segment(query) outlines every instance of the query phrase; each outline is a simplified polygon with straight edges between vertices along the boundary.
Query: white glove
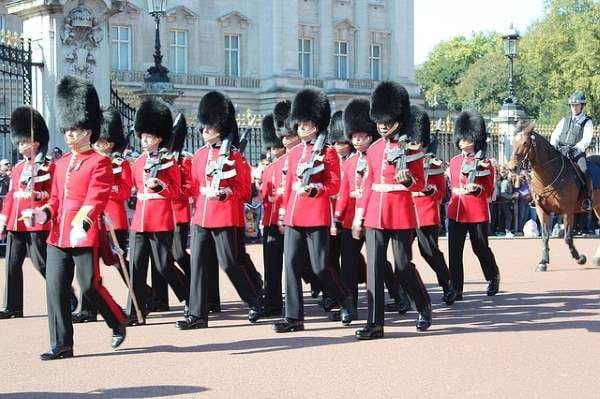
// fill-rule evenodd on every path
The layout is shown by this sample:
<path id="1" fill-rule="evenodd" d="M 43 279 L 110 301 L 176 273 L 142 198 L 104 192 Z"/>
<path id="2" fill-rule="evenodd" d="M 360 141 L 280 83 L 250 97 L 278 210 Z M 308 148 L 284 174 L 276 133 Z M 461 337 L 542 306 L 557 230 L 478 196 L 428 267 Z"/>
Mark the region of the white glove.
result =
<path id="1" fill-rule="evenodd" d="M 84 242 L 87 237 L 87 233 L 84 229 L 83 226 L 75 226 L 71 228 L 71 229 L 69 237 L 70 239 L 70 243 L 71 247 L 75 247 Z"/>
<path id="2" fill-rule="evenodd" d="M 32 227 L 36 224 L 42 224 L 46 223 L 48 218 L 46 212 L 40 209 L 36 208 L 26 208 L 21 211 L 21 219 L 27 227 Z"/>

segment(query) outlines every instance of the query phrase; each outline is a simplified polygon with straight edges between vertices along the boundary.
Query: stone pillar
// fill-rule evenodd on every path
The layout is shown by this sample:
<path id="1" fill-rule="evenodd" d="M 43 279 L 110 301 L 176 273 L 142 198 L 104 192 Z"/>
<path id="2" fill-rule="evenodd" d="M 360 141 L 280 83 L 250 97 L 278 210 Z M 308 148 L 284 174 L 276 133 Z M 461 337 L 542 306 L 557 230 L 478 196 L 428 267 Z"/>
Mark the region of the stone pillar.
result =
<path id="1" fill-rule="evenodd" d="M 385 8 L 389 7 L 388 19 L 389 29 L 391 32 L 389 54 L 388 59 L 383 61 L 388 65 L 389 75 L 389 79 L 404 83 L 414 82 L 414 0 L 397 0 L 395 1 L 386 2 Z"/>
<path id="2" fill-rule="evenodd" d="M 318 12 L 319 12 L 320 33 L 319 38 L 319 51 L 318 55 L 319 59 L 319 70 L 318 76 L 322 79 L 334 79 L 335 73 L 333 63 L 334 54 L 333 49 L 333 33 L 332 0 L 319 0 L 318 4 L 319 6 Z"/>
<path id="3" fill-rule="evenodd" d="M 299 20 L 298 13 L 298 1 L 276 0 L 272 0 L 273 7 L 272 12 L 271 19 L 268 23 L 267 27 L 272 38 L 272 57 L 273 63 L 272 76 L 293 76 L 295 77 L 299 75 L 298 62 L 298 24 Z"/>
<path id="4" fill-rule="evenodd" d="M 111 5 L 120 3 L 107 0 L 100 1 L 88 0 L 68 0 L 64 2 L 42 2 L 35 0 L 10 0 L 5 3 L 8 13 L 21 17 L 23 22 L 23 35 L 32 39 L 33 60 L 43 64 L 41 68 L 34 67 L 33 73 L 34 81 L 34 104 L 44 116 L 51 132 L 51 146 L 64 146 L 63 140 L 56 127 L 54 96 L 56 84 L 64 75 L 76 75 L 90 80 L 95 86 L 102 104 L 108 104 L 110 100 L 109 85 L 110 59 L 109 26 L 108 18 L 119 10 Z"/>
<path id="5" fill-rule="evenodd" d="M 522 106 L 517 103 L 505 103 L 499 111 L 497 117 L 492 118 L 493 123 L 498 126 L 499 141 L 498 144 L 498 163 L 501 164 L 507 163 L 510 159 L 512 154 L 512 147 L 514 140 L 514 133 L 517 122 L 521 119 L 527 119 L 527 116 Z"/>
<path id="6" fill-rule="evenodd" d="M 354 12 L 355 16 L 355 21 L 358 29 L 356 33 L 356 47 L 355 51 L 356 55 L 356 68 L 355 77 L 358 79 L 370 79 L 370 73 L 369 56 L 370 52 L 369 33 L 369 7 L 368 0 L 356 0 Z"/>

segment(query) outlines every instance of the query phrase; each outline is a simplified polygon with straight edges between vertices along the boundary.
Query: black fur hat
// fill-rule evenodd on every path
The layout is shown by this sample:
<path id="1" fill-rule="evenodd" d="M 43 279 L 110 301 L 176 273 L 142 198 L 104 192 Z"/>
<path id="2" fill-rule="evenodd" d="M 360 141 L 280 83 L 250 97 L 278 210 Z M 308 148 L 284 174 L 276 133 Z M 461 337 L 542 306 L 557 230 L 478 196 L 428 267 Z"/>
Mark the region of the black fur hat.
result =
<path id="1" fill-rule="evenodd" d="M 212 127 L 219 131 L 222 139 L 235 130 L 237 135 L 237 124 L 235 118 L 235 109 L 230 99 L 219 91 L 210 91 L 202 97 L 199 105 L 198 114 L 198 119 L 202 125 Z"/>
<path id="2" fill-rule="evenodd" d="M 123 153 L 128 144 L 124 134 L 122 119 L 120 114 L 114 107 L 110 106 L 103 110 L 103 121 L 100 132 L 99 139 L 103 139 L 109 142 L 114 143 L 113 152 Z"/>
<path id="3" fill-rule="evenodd" d="M 168 104 L 158 97 L 148 97 L 139 105 L 135 118 L 135 133 L 140 138 L 142 133 L 148 133 L 158 137 L 162 138 L 161 146 L 166 146 L 171 139 L 173 126 L 173 118 Z"/>
<path id="4" fill-rule="evenodd" d="M 102 122 L 102 113 L 97 93 L 93 85 L 88 81 L 75 76 L 66 76 L 61 79 L 57 86 L 56 95 L 56 101 L 57 123 L 60 130 L 65 131 L 72 128 L 89 129 L 92 131 L 90 139 L 91 144 L 95 142 L 99 136 Z"/>
<path id="5" fill-rule="evenodd" d="M 331 118 L 329 129 L 329 134 L 327 138 L 327 142 L 332 145 L 336 142 L 351 142 L 345 135 L 345 131 L 344 122 L 343 112 L 340 110 L 334 113 Z"/>
<path id="6" fill-rule="evenodd" d="M 21 106 L 12 111 L 10 123 L 11 140 L 14 145 L 18 145 L 23 140 L 29 140 L 31 137 L 31 127 L 33 124 L 33 138 L 43 147 L 47 146 L 49 139 L 49 132 L 44 119 L 38 111 L 28 106 Z"/>
<path id="7" fill-rule="evenodd" d="M 178 113 L 175 119 L 173 127 L 173 140 L 172 151 L 176 153 L 181 153 L 183 149 L 188 131 L 187 123 L 185 117 L 182 113 Z"/>
<path id="8" fill-rule="evenodd" d="M 273 116 L 275 128 L 275 132 L 278 138 L 282 138 L 287 136 L 296 135 L 296 130 L 291 122 L 290 118 L 289 118 L 291 110 L 291 102 L 288 100 L 284 100 L 277 103 L 274 108 L 273 112 Z"/>
<path id="9" fill-rule="evenodd" d="M 472 140 L 475 145 L 474 151 L 485 150 L 487 146 L 487 134 L 485 122 L 482 116 L 476 112 L 464 111 L 460 113 L 455 122 L 454 131 L 454 139 L 456 147 L 459 148 L 459 141 L 462 139 Z"/>
<path id="10" fill-rule="evenodd" d="M 409 95 L 406 89 L 401 85 L 395 82 L 389 81 L 383 81 L 377 85 L 371 96 L 371 107 L 370 114 L 371 118 L 375 123 L 382 122 L 399 122 L 402 128 L 407 128 L 410 118 L 410 108 Z"/>
<path id="11" fill-rule="evenodd" d="M 283 147 L 282 140 L 276 134 L 274 122 L 273 114 L 268 114 L 263 118 L 262 123 L 262 132 L 263 144 L 265 148 L 273 148 L 271 147 L 279 148 Z"/>
<path id="12" fill-rule="evenodd" d="M 322 90 L 315 88 L 306 88 L 299 91 L 293 99 L 291 113 L 291 118 L 295 124 L 301 121 L 308 120 L 313 122 L 316 126 L 319 132 L 325 131 L 329 125 L 331 114 L 331 110 L 329 100 Z"/>
<path id="13" fill-rule="evenodd" d="M 369 100 L 360 98 L 353 98 L 347 105 L 344 111 L 344 119 L 345 133 L 348 140 L 351 141 L 351 135 L 355 132 L 364 132 L 372 136 L 374 141 L 380 137 L 375 122 L 372 121 L 370 117 L 370 105 Z"/>
<path id="14" fill-rule="evenodd" d="M 415 142 L 421 144 L 423 149 L 427 148 L 430 143 L 430 129 L 431 131 L 430 121 L 429 117 L 427 113 L 422 107 L 415 105 L 411 105 L 411 115 L 410 124 L 411 136 Z"/>

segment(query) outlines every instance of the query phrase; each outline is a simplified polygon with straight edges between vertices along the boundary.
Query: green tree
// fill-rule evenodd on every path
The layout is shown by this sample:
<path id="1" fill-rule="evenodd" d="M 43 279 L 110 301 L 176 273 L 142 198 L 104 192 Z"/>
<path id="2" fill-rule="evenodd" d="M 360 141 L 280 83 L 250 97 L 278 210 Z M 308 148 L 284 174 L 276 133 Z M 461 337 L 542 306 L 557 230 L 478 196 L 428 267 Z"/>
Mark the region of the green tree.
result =
<path id="1" fill-rule="evenodd" d="M 586 112 L 598 121 L 600 114 L 600 73 L 600 3 L 596 0 L 547 0 L 545 6 L 545 16 L 531 26 L 522 39 L 520 60 L 522 68 L 522 83 L 519 98 L 531 116 L 536 117 L 542 123 L 556 123 L 558 119 L 569 112 L 567 101 L 569 94 L 575 90 L 583 90 L 587 97 Z"/>
<path id="2" fill-rule="evenodd" d="M 507 59 L 501 54 L 494 52 L 486 55 L 476 61 L 460 76 L 459 81 L 455 88 L 458 101 L 465 107 L 471 107 L 476 109 L 483 113 L 494 113 L 498 111 L 499 106 L 507 95 Z"/>
<path id="3" fill-rule="evenodd" d="M 416 80 L 424 92 L 426 100 L 431 103 L 435 97 L 439 103 L 448 105 L 448 108 L 459 110 L 462 105 L 456 94 L 455 89 L 463 73 L 477 60 L 490 53 L 499 53 L 501 49 L 501 37 L 498 33 L 486 32 L 478 32 L 469 37 L 459 36 L 437 44 L 429 55 L 427 61 L 416 70 Z"/>

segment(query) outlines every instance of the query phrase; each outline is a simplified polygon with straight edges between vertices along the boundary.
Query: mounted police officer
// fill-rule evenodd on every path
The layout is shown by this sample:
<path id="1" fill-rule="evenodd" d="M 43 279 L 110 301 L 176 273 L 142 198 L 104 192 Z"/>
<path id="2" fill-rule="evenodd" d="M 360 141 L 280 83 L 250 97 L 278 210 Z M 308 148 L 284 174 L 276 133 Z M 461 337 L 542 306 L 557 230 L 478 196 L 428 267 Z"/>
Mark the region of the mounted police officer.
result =
<path id="1" fill-rule="evenodd" d="M 569 98 L 569 103 L 571 110 L 571 115 L 565 117 L 560 120 L 552 134 L 550 141 L 552 145 L 558 149 L 562 154 L 570 158 L 579 168 L 581 172 L 585 177 L 585 197 L 582 203 L 582 209 L 586 211 L 592 211 L 592 205 L 593 187 L 590 173 L 588 172 L 586 156 L 585 152 L 591 143 L 594 127 L 591 118 L 582 111 L 586 103 L 586 98 L 584 93 L 580 91 L 575 91 Z"/>

